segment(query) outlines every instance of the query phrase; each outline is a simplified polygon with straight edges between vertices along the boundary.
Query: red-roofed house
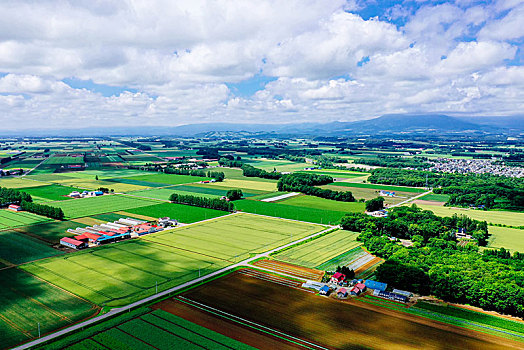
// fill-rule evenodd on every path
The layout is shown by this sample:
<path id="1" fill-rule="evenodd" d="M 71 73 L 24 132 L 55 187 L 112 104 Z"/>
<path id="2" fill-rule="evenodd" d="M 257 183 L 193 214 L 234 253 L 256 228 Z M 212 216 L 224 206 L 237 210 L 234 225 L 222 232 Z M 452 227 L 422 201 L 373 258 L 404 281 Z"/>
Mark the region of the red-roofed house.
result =
<path id="1" fill-rule="evenodd" d="M 71 238 L 67 237 L 63 237 L 60 241 L 60 244 L 70 248 L 77 249 L 81 249 L 86 247 L 87 245 L 87 243 Z"/>
<path id="2" fill-rule="evenodd" d="M 343 282 L 345 279 L 347 277 L 343 274 L 339 272 L 336 272 L 331 278 L 330 282 L 333 283 L 337 284 Z"/>
<path id="3" fill-rule="evenodd" d="M 351 294 L 354 295 L 359 295 L 361 292 L 361 290 L 355 286 L 356 287 L 353 287 L 350 291 Z"/>
<path id="4" fill-rule="evenodd" d="M 340 288 L 337 292 L 337 296 L 340 298 L 344 298 L 348 296 L 348 292 L 347 292 L 346 288 Z"/>
<path id="5" fill-rule="evenodd" d="M 354 286 L 356 287 L 362 291 L 363 293 L 366 289 L 366 287 L 364 283 L 358 283 Z"/>
<path id="6" fill-rule="evenodd" d="M 13 204 L 12 204 L 8 206 L 8 210 L 15 211 L 22 211 L 22 210 L 21 206 Z"/>
<path id="7" fill-rule="evenodd" d="M 87 238 L 88 238 L 89 242 L 95 242 L 102 236 L 100 235 L 89 232 L 85 232 L 81 235 L 84 236 Z"/>

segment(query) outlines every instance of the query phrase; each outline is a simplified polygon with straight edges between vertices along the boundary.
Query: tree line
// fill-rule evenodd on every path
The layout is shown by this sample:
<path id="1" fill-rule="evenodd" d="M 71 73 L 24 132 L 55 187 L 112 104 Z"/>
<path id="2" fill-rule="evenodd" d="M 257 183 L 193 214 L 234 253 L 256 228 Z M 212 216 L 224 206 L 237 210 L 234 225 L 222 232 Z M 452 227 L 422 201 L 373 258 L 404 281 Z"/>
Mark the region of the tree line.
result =
<path id="1" fill-rule="evenodd" d="M 300 192 L 304 194 L 337 201 L 350 202 L 354 202 L 355 199 L 350 191 L 337 191 L 315 187 L 316 186 L 328 184 L 333 182 L 333 178 L 326 175 L 322 175 L 303 173 L 293 173 L 295 174 L 283 175 L 277 183 L 277 187 L 278 191 Z"/>
<path id="2" fill-rule="evenodd" d="M 31 195 L 25 192 L 14 189 L 7 188 L 3 187 L 0 187 L 0 206 L 3 206 L 11 204 L 19 204 L 23 201 L 32 202 L 32 198 Z"/>
<path id="3" fill-rule="evenodd" d="M 29 212 L 58 220 L 64 220 L 64 214 L 62 209 L 57 207 L 52 207 L 52 206 L 34 203 L 32 202 L 22 201 L 21 204 L 22 209 Z"/>
<path id="4" fill-rule="evenodd" d="M 421 157 L 405 158 L 398 156 L 386 156 L 380 155 L 376 158 L 360 158 L 354 161 L 354 163 L 368 165 L 373 166 L 377 166 L 393 168 L 405 168 L 426 169 L 430 167 L 431 163 L 428 162 L 426 157 Z"/>
<path id="5" fill-rule="evenodd" d="M 200 169 L 193 169 L 185 167 L 174 167 L 169 165 L 163 168 L 159 165 L 147 165 L 145 166 L 130 166 L 129 169 L 138 169 L 146 171 L 164 172 L 165 174 L 184 175 L 200 177 L 206 177 L 214 178 L 218 182 L 224 181 L 225 177 L 224 172 L 216 171 L 207 171 Z"/>
<path id="6" fill-rule="evenodd" d="M 270 179 L 280 179 L 282 176 L 282 174 L 276 171 L 270 172 L 267 171 L 262 169 L 256 168 L 248 164 L 242 164 L 241 168 L 243 172 L 243 176 L 248 177 L 256 177 Z"/>
<path id="7" fill-rule="evenodd" d="M 524 210 L 524 182 L 522 179 L 488 174 L 452 174 L 436 173 L 425 171 L 406 170 L 402 169 L 374 169 L 367 181 L 374 183 L 420 187 L 424 187 L 427 181 L 428 185 L 433 188 L 433 192 L 437 194 L 448 194 L 449 198 L 446 205 L 451 206 L 471 206 L 482 207 L 488 209 L 495 209 Z"/>
<path id="8" fill-rule="evenodd" d="M 235 208 L 233 203 L 228 201 L 223 200 L 216 198 L 209 198 L 190 195 L 181 195 L 174 192 L 168 199 L 173 203 L 183 204 L 205 208 L 213 209 L 232 212 Z"/>
<path id="9" fill-rule="evenodd" d="M 370 220 L 352 214 L 342 219 L 342 228 L 362 233 L 358 237 L 371 253 L 386 259 L 386 262 L 378 267 L 375 273 L 377 279 L 394 287 L 426 295 L 434 295 L 449 302 L 466 303 L 486 309 L 516 316 L 524 317 L 524 254 L 518 253 L 511 254 L 504 249 L 479 251 L 478 246 L 472 243 L 460 246 L 452 233 L 465 225 L 470 230 L 484 231 L 486 223 L 457 216 L 448 218 L 434 218 L 432 213 L 413 206 L 391 209 L 389 218 L 370 218 Z M 390 239 L 393 237 L 411 238 L 414 246 L 406 247 Z"/>

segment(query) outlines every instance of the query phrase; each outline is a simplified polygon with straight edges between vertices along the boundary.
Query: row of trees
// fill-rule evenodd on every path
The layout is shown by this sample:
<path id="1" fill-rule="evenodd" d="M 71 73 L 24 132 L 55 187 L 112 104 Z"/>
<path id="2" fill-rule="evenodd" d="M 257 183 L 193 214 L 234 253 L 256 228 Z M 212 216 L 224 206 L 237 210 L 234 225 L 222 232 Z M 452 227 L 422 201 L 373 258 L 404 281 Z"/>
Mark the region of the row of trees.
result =
<path id="1" fill-rule="evenodd" d="M 188 205 L 206 208 L 219 210 L 232 212 L 234 209 L 234 204 L 231 202 L 223 200 L 216 198 L 209 198 L 190 195 L 181 195 L 174 192 L 168 199 L 173 203 L 183 204 Z"/>
<path id="2" fill-rule="evenodd" d="M 393 168 L 407 168 L 426 169 L 430 167 L 431 163 L 427 162 L 427 157 L 421 157 L 405 158 L 398 156 L 386 156 L 380 155 L 376 158 L 361 158 L 354 161 L 355 163 L 373 166 L 377 166 Z"/>
<path id="3" fill-rule="evenodd" d="M 193 169 L 186 167 L 176 167 L 169 165 L 163 168 L 159 165 L 147 165 L 145 166 L 130 166 L 129 168 L 145 170 L 146 171 L 151 171 L 164 172 L 165 174 L 184 175 L 202 177 L 209 177 L 213 178 L 218 182 L 222 182 L 225 178 L 224 172 L 216 171 L 207 171 L 200 169 Z M 98 180 L 98 176 L 96 179 Z"/>
<path id="4" fill-rule="evenodd" d="M 254 167 L 248 164 L 243 164 L 241 168 L 243 172 L 243 176 L 248 177 L 255 177 L 271 179 L 280 179 L 282 176 L 282 174 L 278 172 L 274 171 L 275 172 L 269 172 L 265 170 L 257 168 Z"/>
<path id="5" fill-rule="evenodd" d="M 232 160 L 225 158 L 220 158 L 218 162 L 220 166 L 229 167 L 238 167 L 238 168 L 242 167 L 243 163 L 241 160 Z"/>
<path id="6" fill-rule="evenodd" d="M 0 187 L 0 206 L 4 206 L 10 204 L 19 204 L 23 201 L 30 202 L 32 202 L 32 198 L 28 193 L 14 189 L 7 188 L 3 187 Z"/>
<path id="7" fill-rule="evenodd" d="M 305 194 L 337 201 L 350 202 L 354 202 L 355 198 L 350 191 L 337 191 L 316 187 L 314 186 L 327 184 L 333 182 L 331 176 L 301 173 L 294 173 L 296 174 L 283 175 L 277 183 L 277 187 L 278 191 L 300 192 Z"/>
<path id="8" fill-rule="evenodd" d="M 34 203 L 26 201 L 23 201 L 20 203 L 23 210 L 40 215 L 59 220 L 63 220 L 64 216 L 63 209 L 46 205 Z"/>
<path id="9" fill-rule="evenodd" d="M 374 169 L 367 181 L 374 183 L 420 187 L 427 185 L 434 188 L 434 193 L 450 195 L 448 200 L 447 205 L 459 206 L 482 206 L 488 209 L 493 208 L 519 210 L 524 210 L 524 182 L 522 179 L 488 174 L 453 174 L 435 173 L 424 171 L 407 170 L 401 169 Z"/>

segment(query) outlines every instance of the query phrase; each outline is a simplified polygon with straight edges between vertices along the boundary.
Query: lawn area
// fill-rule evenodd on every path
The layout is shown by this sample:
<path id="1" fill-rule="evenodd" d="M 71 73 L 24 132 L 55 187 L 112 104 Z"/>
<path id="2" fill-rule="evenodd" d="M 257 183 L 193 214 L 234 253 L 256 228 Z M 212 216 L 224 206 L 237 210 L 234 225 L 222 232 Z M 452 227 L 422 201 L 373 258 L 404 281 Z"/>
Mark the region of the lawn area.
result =
<path id="1" fill-rule="evenodd" d="M 141 186 L 133 184 L 114 182 L 103 180 L 88 179 L 65 177 L 60 177 L 62 178 L 52 181 L 55 183 L 67 186 L 72 186 L 84 189 L 95 190 L 101 187 L 112 189 L 116 192 L 126 192 L 144 189 L 148 187 L 144 186 Z"/>
<path id="2" fill-rule="evenodd" d="M 168 216 L 169 217 L 177 220 L 183 223 L 192 223 L 229 214 L 228 212 L 211 209 L 172 203 L 162 203 L 160 204 L 151 205 L 138 208 L 124 210 L 127 212 L 157 218 Z"/>
<path id="3" fill-rule="evenodd" d="M 272 171 L 275 169 L 279 172 L 291 172 L 299 170 L 304 170 L 304 168 L 312 166 L 311 164 L 305 163 L 299 163 L 286 160 L 278 160 L 256 159 L 244 159 L 243 161 L 248 164 L 261 169 L 268 171 Z"/>
<path id="4" fill-rule="evenodd" d="M 37 187 L 25 188 L 19 189 L 22 191 L 30 194 L 35 202 L 42 201 L 56 201 L 72 199 L 72 198 L 65 196 L 74 191 L 81 191 L 83 190 L 74 187 L 70 187 L 53 184 L 54 185 L 48 185 Z"/>
<path id="5" fill-rule="evenodd" d="M 153 183 L 162 184 L 166 186 L 198 182 L 205 180 L 209 180 L 209 178 L 195 176 L 183 175 L 168 174 L 160 173 L 155 173 L 151 175 L 140 175 L 129 177 L 125 177 L 121 179 L 126 179 L 136 181 L 144 181 L 148 183 Z"/>
<path id="6" fill-rule="evenodd" d="M 153 200 L 137 198 L 123 195 L 104 195 L 104 196 L 85 198 L 56 202 L 50 202 L 49 205 L 62 208 L 66 217 L 73 218 L 88 216 L 110 212 L 135 208 L 152 205 L 159 202 Z"/>
<path id="7" fill-rule="evenodd" d="M 425 188 L 407 187 L 403 186 L 397 186 L 385 185 L 366 183 L 341 182 L 340 182 L 340 181 L 333 184 L 337 186 L 360 188 L 364 188 L 380 190 L 402 192 L 423 193 L 427 191 Z"/>
<path id="8" fill-rule="evenodd" d="M 494 226 L 489 226 L 489 230 L 490 236 L 488 243 L 488 248 L 500 248 L 502 247 L 513 252 L 514 251 L 524 252 L 524 229 L 519 229 Z"/>
<path id="9" fill-rule="evenodd" d="M 98 304 L 105 303 L 114 306 L 123 305 L 155 293 L 156 282 L 160 291 L 174 286 L 219 269 L 232 263 L 235 258 L 240 259 L 252 252 L 261 252 L 323 229 L 322 226 L 243 214 L 239 214 L 145 236 L 141 238 L 104 246 L 69 254 L 63 257 L 55 257 L 23 265 L 24 269 L 58 286 Z"/>
<path id="10" fill-rule="evenodd" d="M 524 226 L 524 213 L 499 210 L 491 210 L 487 211 L 462 208 L 456 208 L 421 204 L 423 205 L 418 205 L 421 209 L 433 211 L 436 215 L 443 216 L 451 216 L 455 213 L 459 215 L 466 215 L 474 219 L 496 224 L 503 224 L 513 226 Z"/>
<path id="11" fill-rule="evenodd" d="M 326 199 L 313 196 L 303 195 L 297 195 L 283 200 L 278 202 L 278 203 L 286 205 L 302 207 L 306 207 L 319 209 L 340 211 L 349 212 L 364 212 L 365 208 L 365 204 L 358 202 L 343 202 Z"/>
<path id="12" fill-rule="evenodd" d="M 340 222 L 340 220 L 347 212 L 343 211 L 327 210 L 308 207 L 302 207 L 270 202 L 265 202 L 250 200 L 240 200 L 235 202 L 236 209 L 246 212 L 271 216 L 283 218 L 323 224 L 336 224 Z"/>
<path id="13" fill-rule="evenodd" d="M 1 311 L 0 318 L 0 335 L 2 342 L 2 348 L 9 348 L 23 341 L 38 337 L 38 323 L 40 323 L 41 333 L 44 334 L 66 326 L 95 314 L 98 309 L 93 305 L 73 295 L 15 268 L 0 270 L 0 292 Z"/>
<path id="14" fill-rule="evenodd" d="M 44 239 L 44 240 L 54 244 L 59 243 L 60 239 L 67 236 L 71 236 L 71 234 L 67 233 L 67 229 L 72 229 L 83 226 L 78 223 L 70 221 L 53 221 L 34 225 L 21 227 L 15 229 L 16 231 Z"/>
<path id="15" fill-rule="evenodd" d="M 275 259 L 310 268 L 314 268 L 335 257 L 343 253 L 361 245 L 362 243 L 355 241 L 359 234 L 357 233 L 344 230 L 338 230 L 299 245 L 273 255 Z"/>
<path id="16" fill-rule="evenodd" d="M 438 194 L 430 193 L 430 194 L 423 196 L 418 199 L 423 200 L 424 200 L 440 202 L 447 202 L 449 198 L 449 195 L 445 194 Z"/>
<path id="17" fill-rule="evenodd" d="M 340 182 L 330 185 L 324 185 L 319 187 L 337 191 L 350 191 L 356 199 L 362 199 L 369 200 L 375 198 L 379 196 L 379 191 L 375 189 L 354 187 L 341 186 L 337 186 Z M 400 192 L 396 191 L 396 197 L 384 197 L 384 203 L 389 205 L 396 204 L 418 195 L 418 193 L 406 192 Z"/>
<path id="18" fill-rule="evenodd" d="M 35 214 L 23 211 L 19 212 L 14 212 L 3 208 L 0 212 L 0 230 L 9 228 L 22 226 L 35 224 L 40 222 L 51 221 L 49 218 Z"/>
<path id="19" fill-rule="evenodd" d="M 61 254 L 63 254 L 63 252 L 50 247 L 41 241 L 19 232 L 11 230 L 12 231 L 4 231 L 0 232 L 0 260 L 8 261 L 13 264 L 19 264 L 38 259 L 45 258 Z"/>

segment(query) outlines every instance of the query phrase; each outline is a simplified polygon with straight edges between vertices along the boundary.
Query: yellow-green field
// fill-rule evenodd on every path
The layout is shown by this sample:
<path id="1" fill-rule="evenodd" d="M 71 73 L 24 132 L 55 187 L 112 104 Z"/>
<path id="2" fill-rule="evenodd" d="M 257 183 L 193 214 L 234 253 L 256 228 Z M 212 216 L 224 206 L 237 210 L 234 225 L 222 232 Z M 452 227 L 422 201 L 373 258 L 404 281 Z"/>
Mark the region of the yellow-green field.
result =
<path id="1" fill-rule="evenodd" d="M 520 229 L 511 228 L 494 226 L 489 226 L 489 232 L 491 235 L 488 244 L 488 248 L 504 248 L 511 251 L 515 251 L 524 252 L 524 230 Z"/>

